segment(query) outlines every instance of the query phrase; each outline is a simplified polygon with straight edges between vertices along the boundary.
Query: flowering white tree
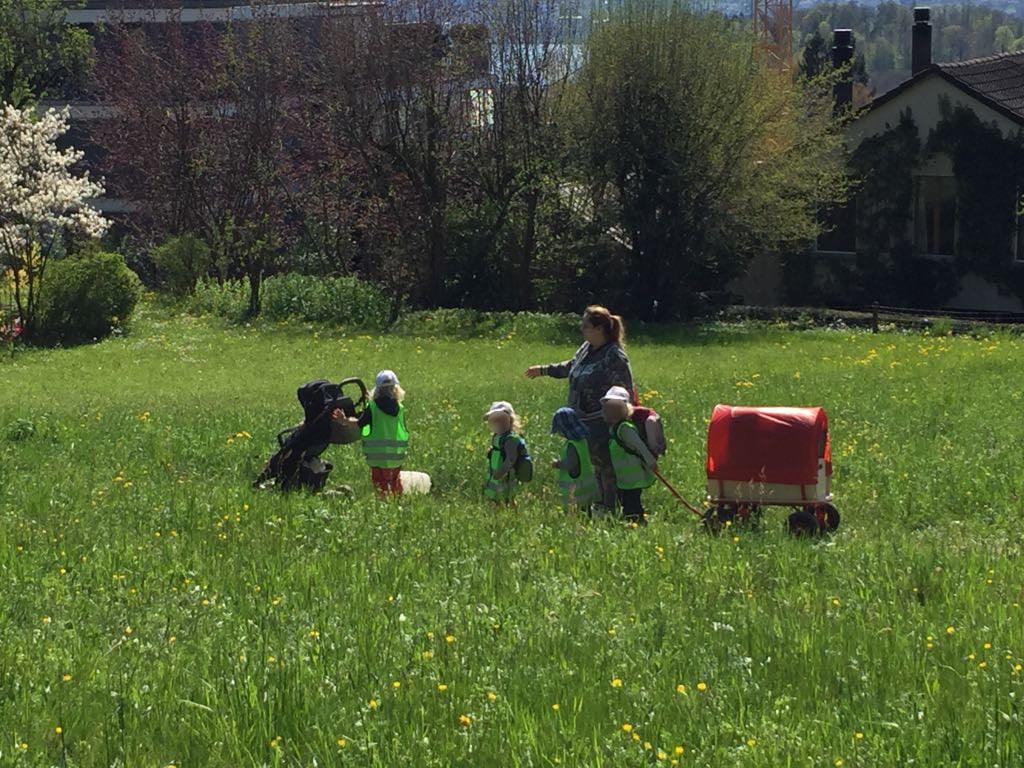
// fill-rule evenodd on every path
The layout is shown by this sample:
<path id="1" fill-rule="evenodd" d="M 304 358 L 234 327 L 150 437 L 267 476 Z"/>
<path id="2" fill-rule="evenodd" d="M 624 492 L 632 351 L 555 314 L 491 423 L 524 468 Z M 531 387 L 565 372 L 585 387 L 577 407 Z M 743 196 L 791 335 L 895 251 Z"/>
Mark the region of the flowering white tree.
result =
<path id="1" fill-rule="evenodd" d="M 0 264 L 5 282 L 10 282 L 16 309 L 26 332 L 32 332 L 48 260 L 56 244 L 60 243 L 64 235 L 74 233 L 89 237 L 101 237 L 110 223 L 86 202 L 103 194 L 103 187 L 89 179 L 87 174 L 78 174 L 72 167 L 82 158 L 82 153 L 71 148 L 60 150 L 56 141 L 68 131 L 68 110 L 57 111 L 51 110 L 40 116 L 32 107 L 20 109 L 4 103 L 0 118 Z"/>

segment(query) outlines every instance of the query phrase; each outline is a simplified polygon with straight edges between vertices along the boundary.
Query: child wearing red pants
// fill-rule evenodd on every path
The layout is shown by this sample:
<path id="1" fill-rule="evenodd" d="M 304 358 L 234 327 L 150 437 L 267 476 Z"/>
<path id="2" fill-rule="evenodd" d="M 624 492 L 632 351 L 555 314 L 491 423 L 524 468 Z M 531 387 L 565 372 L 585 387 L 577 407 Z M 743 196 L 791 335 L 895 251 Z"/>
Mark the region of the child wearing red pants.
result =
<path id="1" fill-rule="evenodd" d="M 403 401 L 405 394 L 395 373 L 389 369 L 377 374 L 368 406 L 357 421 L 362 430 L 362 451 L 371 470 L 371 478 L 379 498 L 402 494 L 401 469 L 407 454 L 409 434 L 406 424 Z"/>

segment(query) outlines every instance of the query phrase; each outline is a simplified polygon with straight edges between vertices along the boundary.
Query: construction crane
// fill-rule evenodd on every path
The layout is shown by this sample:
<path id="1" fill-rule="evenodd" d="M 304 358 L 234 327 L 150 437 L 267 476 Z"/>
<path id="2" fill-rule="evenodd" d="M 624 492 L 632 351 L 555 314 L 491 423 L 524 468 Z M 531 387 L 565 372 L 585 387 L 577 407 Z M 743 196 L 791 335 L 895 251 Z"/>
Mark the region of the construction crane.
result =
<path id="1" fill-rule="evenodd" d="M 793 0 L 752 0 L 753 26 L 756 47 L 764 58 L 765 63 L 771 70 L 790 75 L 794 72 L 793 41 Z"/>

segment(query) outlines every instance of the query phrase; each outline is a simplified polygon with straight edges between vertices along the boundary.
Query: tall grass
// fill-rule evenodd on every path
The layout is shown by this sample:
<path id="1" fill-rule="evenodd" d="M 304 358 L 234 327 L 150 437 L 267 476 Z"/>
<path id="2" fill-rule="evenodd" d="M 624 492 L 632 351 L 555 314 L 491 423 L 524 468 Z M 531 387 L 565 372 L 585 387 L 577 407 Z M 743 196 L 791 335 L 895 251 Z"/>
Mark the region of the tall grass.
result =
<path id="1" fill-rule="evenodd" d="M 563 382 L 523 380 L 525 366 L 569 357 L 575 340 L 542 341 L 511 337 L 445 339 L 286 328 L 221 328 L 202 319 L 142 317 L 131 336 L 83 349 L 25 353 L 0 366 L 0 765 L 635 766 L 645 764 L 712 766 L 1011 766 L 1024 754 L 1020 710 L 1024 656 L 1020 527 L 1024 436 L 1019 378 L 1024 352 L 1021 340 L 728 328 L 641 337 L 630 348 L 642 394 L 665 416 L 672 444 L 663 469 L 695 501 L 702 495 L 705 423 L 715 403 L 825 405 L 831 416 L 842 529 L 827 542 L 791 541 L 781 532 L 782 510 L 765 530 L 707 538 L 662 488 L 648 493 L 655 520 L 643 531 L 565 518 L 547 465 L 557 446 L 545 428 L 564 395 Z M 332 449 L 333 481 L 353 484 L 356 498 L 261 493 L 248 488 L 278 429 L 300 418 L 293 388 L 304 379 L 372 373 L 394 367 L 405 385 L 413 442 L 409 466 L 434 476 L 432 497 L 375 502 L 361 458 L 350 448 Z M 516 509 L 493 509 L 479 499 L 486 445 L 480 414 L 496 398 L 509 398 L 523 415 L 539 473 Z"/>

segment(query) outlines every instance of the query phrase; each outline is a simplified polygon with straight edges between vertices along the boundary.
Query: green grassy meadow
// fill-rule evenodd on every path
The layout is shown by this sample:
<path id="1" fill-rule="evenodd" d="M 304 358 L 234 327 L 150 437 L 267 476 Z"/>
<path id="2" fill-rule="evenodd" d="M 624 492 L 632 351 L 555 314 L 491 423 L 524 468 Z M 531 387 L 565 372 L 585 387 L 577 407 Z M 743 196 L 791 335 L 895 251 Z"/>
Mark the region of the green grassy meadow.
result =
<path id="1" fill-rule="evenodd" d="M 548 465 L 557 445 L 547 432 L 551 414 L 565 399 L 565 382 L 523 379 L 525 366 L 570 357 L 576 340 L 513 336 L 455 339 L 358 334 L 297 324 L 242 327 L 148 311 L 125 337 L 71 350 L 31 351 L 0 359 L 0 766 L 851 766 L 1024 766 L 1024 572 L 1021 567 L 1024 469 L 1023 341 L 1006 335 L 979 338 L 733 327 L 657 331 L 630 341 L 639 390 L 663 414 L 673 445 L 662 469 L 695 502 L 702 501 L 705 424 L 715 403 L 826 406 L 831 419 L 840 532 L 826 541 L 792 541 L 781 532 L 786 510 L 771 510 L 765 530 L 708 537 L 662 487 L 646 494 L 654 519 L 646 530 L 565 518 Z M 353 446 L 332 447 L 333 482 L 354 484 L 356 500 L 250 490 L 278 430 L 301 418 L 294 387 L 307 379 L 372 373 L 394 367 L 405 384 L 412 444 L 409 466 L 433 475 L 433 495 L 381 503 L 373 498 L 365 465 Z M 480 414 L 495 399 L 510 399 L 521 413 L 539 472 L 515 510 L 490 508 L 480 497 L 487 438 Z"/>

